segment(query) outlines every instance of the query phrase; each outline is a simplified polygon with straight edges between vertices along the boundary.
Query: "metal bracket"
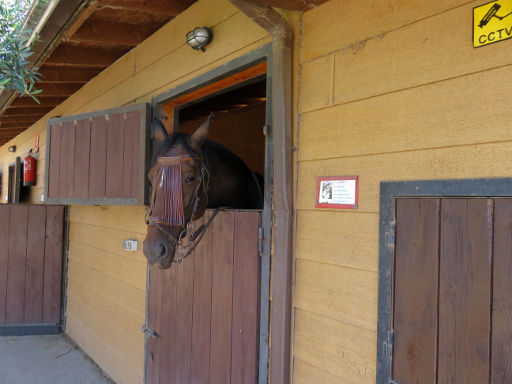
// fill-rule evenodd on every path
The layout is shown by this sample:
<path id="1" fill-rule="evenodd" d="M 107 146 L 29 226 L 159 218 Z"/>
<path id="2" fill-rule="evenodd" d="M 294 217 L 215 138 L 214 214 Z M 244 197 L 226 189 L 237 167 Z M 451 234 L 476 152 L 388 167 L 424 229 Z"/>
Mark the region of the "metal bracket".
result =
<path id="1" fill-rule="evenodd" d="M 264 232 L 262 227 L 259 227 L 258 230 L 258 251 L 261 258 L 263 255 L 263 244 Z"/>
<path id="2" fill-rule="evenodd" d="M 394 248 L 395 244 L 396 225 L 396 221 L 394 220 L 390 222 L 389 223 L 389 228 L 385 235 L 386 241 L 386 245 L 390 248 Z"/>
<path id="3" fill-rule="evenodd" d="M 386 339 L 383 343 L 384 354 L 389 358 L 392 359 L 393 353 L 394 332 L 393 330 L 392 330 L 390 331 L 388 331 L 387 340 Z"/>
<path id="4" fill-rule="evenodd" d="M 148 336 L 153 338 L 157 338 L 158 336 L 158 334 L 153 330 L 147 327 L 145 323 L 142 327 L 142 332 L 146 334 Z"/>

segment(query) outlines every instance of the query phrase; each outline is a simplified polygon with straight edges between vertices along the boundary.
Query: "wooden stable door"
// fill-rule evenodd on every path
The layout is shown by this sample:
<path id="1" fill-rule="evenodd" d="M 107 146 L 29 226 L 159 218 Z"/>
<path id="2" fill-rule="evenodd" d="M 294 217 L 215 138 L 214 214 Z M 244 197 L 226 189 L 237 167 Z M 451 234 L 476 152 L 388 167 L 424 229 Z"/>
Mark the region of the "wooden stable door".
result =
<path id="1" fill-rule="evenodd" d="M 149 279 L 147 327 L 155 332 L 154 336 L 147 335 L 146 360 L 146 384 L 219 384 L 223 383 L 244 384 L 253 384 L 257 382 L 259 327 L 259 288 L 260 264 L 258 248 L 258 230 L 261 214 L 257 211 L 223 211 L 216 216 L 204 237 L 192 254 L 181 264 L 173 263 L 169 270 L 149 269 Z M 208 212 L 194 224 L 198 227 L 212 215 L 212 210 Z"/>
<path id="2" fill-rule="evenodd" d="M 402 384 L 438 383 L 443 384 L 508 384 L 512 383 L 512 199 L 469 199 L 461 198 L 431 199 L 403 198 L 396 201 L 396 237 L 393 322 L 394 338 L 392 376 L 395 383 Z"/>
<path id="3" fill-rule="evenodd" d="M 0 335 L 46 334 L 59 332 L 61 323 L 62 267 L 63 258 L 64 206 L 1 204 L 0 209 Z"/>

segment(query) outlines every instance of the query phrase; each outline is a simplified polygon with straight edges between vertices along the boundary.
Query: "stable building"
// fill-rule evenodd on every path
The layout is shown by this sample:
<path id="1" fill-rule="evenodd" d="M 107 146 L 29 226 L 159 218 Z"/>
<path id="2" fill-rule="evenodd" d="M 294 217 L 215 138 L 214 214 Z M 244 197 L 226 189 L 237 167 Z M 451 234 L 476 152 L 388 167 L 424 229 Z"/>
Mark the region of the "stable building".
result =
<path id="1" fill-rule="evenodd" d="M 39 3 L 27 21 L 41 30 L 32 63 L 42 69 L 40 103 L 5 92 L 0 93 L 0 160 L 2 179 L 0 220 L 0 333 L 15 334 L 66 332 L 116 383 L 274 383 L 497 383 L 512 383 L 511 321 L 512 301 L 512 165 L 507 161 L 512 147 L 512 120 L 508 115 L 508 85 L 512 75 L 512 0 L 478 1 L 310 0 L 75 1 Z M 174 263 L 168 270 L 149 269 L 142 251 L 150 193 L 148 178 L 152 153 L 151 121 L 158 117 L 169 132 L 192 132 L 214 111 L 210 139 L 226 146 L 265 178 L 263 210 L 224 210 L 214 218 L 201 243 L 183 263 Z M 23 162 L 31 149 L 37 165 L 35 185 L 23 187 Z M 197 27 L 208 27 L 213 38 L 201 51 L 187 44 Z M 211 210 L 195 226 L 209 222 Z"/>

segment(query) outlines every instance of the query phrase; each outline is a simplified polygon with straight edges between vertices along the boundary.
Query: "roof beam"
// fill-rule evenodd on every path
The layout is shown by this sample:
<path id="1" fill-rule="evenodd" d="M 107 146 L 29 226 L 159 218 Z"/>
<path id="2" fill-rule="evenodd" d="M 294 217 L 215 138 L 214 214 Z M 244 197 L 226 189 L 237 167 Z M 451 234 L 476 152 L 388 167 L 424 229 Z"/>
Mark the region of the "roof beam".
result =
<path id="1" fill-rule="evenodd" d="M 68 98 L 66 96 L 60 97 L 47 97 L 43 94 L 39 94 L 37 98 L 38 98 L 39 103 L 30 97 L 18 97 L 10 106 L 11 108 L 28 107 L 35 107 L 39 106 L 44 107 L 54 107 L 58 105 Z"/>
<path id="2" fill-rule="evenodd" d="M 49 112 L 54 108 L 51 107 L 25 107 L 21 108 L 9 108 L 4 112 L 3 116 L 7 117 L 8 116 L 26 116 L 39 117 L 44 115 Z"/>
<path id="3" fill-rule="evenodd" d="M 299 11 L 306 11 L 314 8 L 326 2 L 328 0 L 246 0 L 247 2 L 256 4 L 260 5 Z"/>
<path id="4" fill-rule="evenodd" d="M 35 87 L 41 90 L 42 92 L 36 96 L 39 100 L 39 97 L 68 97 L 74 93 L 84 85 L 80 83 L 45 83 L 41 84 L 36 82 Z"/>
<path id="5" fill-rule="evenodd" d="M 154 0 L 150 1 L 144 0 L 101 0 L 98 6 L 104 7 L 126 9 L 149 13 L 161 14 L 173 17 L 175 17 L 197 0 Z"/>
<path id="6" fill-rule="evenodd" d="M 0 118 L 0 124 L 9 123 L 10 123 L 27 124 L 25 123 L 31 124 L 35 123 L 40 118 L 36 116 L 3 116 L 1 117 Z"/>
<path id="7" fill-rule="evenodd" d="M 101 73 L 101 69 L 87 68 L 83 69 L 71 68 L 67 67 L 61 68 L 49 66 L 43 66 L 39 71 L 40 75 L 40 79 L 37 83 L 86 83 L 92 78 L 96 76 Z"/>
<path id="8" fill-rule="evenodd" d="M 90 68 L 99 68 L 103 69 L 109 66 L 127 51 L 127 49 L 109 48 L 110 49 L 91 48 L 77 47 L 62 45 L 53 52 L 53 53 L 44 64 L 68 66 L 87 66 Z"/>
<path id="9" fill-rule="evenodd" d="M 154 32 L 153 26 L 136 25 L 116 23 L 114 23 L 96 20 L 94 21 L 88 21 L 83 24 L 74 35 L 72 35 L 66 42 L 77 43 L 100 44 L 103 46 L 108 45 L 134 47 L 143 41 Z"/>

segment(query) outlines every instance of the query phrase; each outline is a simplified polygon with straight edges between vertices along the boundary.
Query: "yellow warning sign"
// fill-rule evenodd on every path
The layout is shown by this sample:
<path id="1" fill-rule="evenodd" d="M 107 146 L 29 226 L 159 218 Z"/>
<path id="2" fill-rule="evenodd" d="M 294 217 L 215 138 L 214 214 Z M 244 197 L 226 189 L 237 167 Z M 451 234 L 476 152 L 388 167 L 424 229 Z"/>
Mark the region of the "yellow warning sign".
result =
<path id="1" fill-rule="evenodd" d="M 474 47 L 482 46 L 494 43 L 511 38 L 512 36 L 512 0 L 500 0 L 491 2 L 473 9 L 473 23 Z"/>

